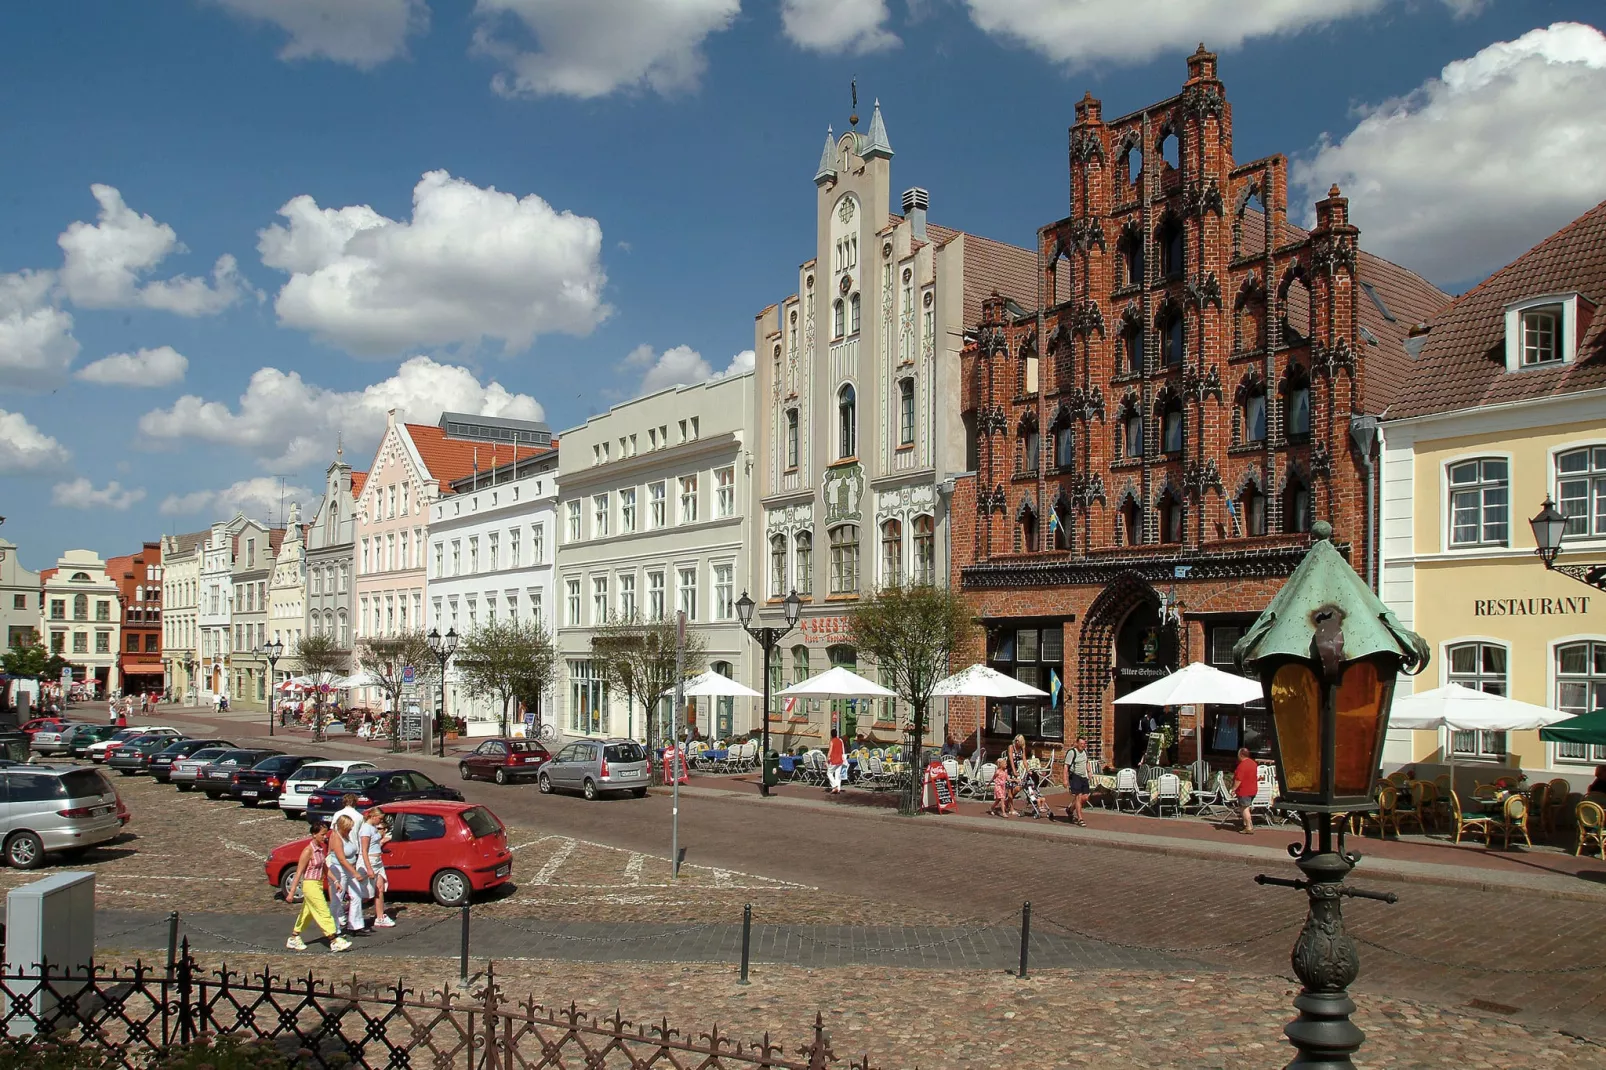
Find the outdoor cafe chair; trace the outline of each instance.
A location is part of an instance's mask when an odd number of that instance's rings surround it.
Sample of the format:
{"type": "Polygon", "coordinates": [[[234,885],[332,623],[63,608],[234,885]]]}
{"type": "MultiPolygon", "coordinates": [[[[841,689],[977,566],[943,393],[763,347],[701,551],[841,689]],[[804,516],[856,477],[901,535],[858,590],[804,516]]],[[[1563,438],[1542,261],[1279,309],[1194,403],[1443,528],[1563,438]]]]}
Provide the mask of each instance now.
{"type": "Polygon", "coordinates": [[[1207,819],[1218,819],[1229,817],[1235,812],[1234,799],[1230,797],[1230,790],[1224,772],[1218,771],[1212,775],[1196,783],[1209,786],[1196,788],[1190,801],[1197,816],[1207,819]]]}
{"type": "Polygon", "coordinates": [[[1260,815],[1265,822],[1281,821],[1282,817],[1274,813],[1272,807],[1276,797],[1277,785],[1274,766],[1262,765],[1260,770],[1257,782],[1257,792],[1250,807],[1251,816],[1260,815]]]}
{"type": "Polygon", "coordinates": [[[1520,833],[1526,844],[1532,848],[1532,843],[1528,829],[1529,808],[1527,800],[1520,794],[1513,792],[1505,797],[1501,808],[1502,816],[1501,826],[1505,848],[1509,850],[1513,833],[1520,833]]]}
{"type": "Polygon", "coordinates": [[[1421,811],[1416,803],[1418,781],[1412,780],[1398,790],[1397,802],[1395,826],[1397,837],[1408,824],[1416,824],[1421,832],[1426,834],[1428,829],[1423,820],[1421,811]]]}
{"type": "Polygon", "coordinates": [[[992,783],[997,767],[995,762],[986,762],[981,767],[978,777],[971,781],[974,798],[991,798],[992,783]]]}
{"type": "Polygon", "coordinates": [[[1578,856],[1593,843],[1602,858],[1606,860],[1606,810],[1599,804],[1589,800],[1581,800],[1578,805],[1575,815],[1577,830],[1573,855],[1578,856]]]}
{"type": "Polygon", "coordinates": [[[1438,825],[1439,791],[1435,783],[1428,781],[1417,781],[1412,784],[1412,802],[1417,814],[1418,824],[1422,827],[1424,834],[1438,825]]]}
{"type": "Polygon", "coordinates": [[[1140,788],[1136,770],[1131,768],[1117,770],[1114,791],[1115,807],[1118,812],[1122,809],[1123,799],[1130,801],[1134,812],[1140,811],[1146,803],[1145,795],[1140,788]]]}
{"type": "Polygon", "coordinates": [[[1467,816],[1463,808],[1457,793],[1452,790],[1450,795],[1451,813],[1455,826],[1453,843],[1460,844],[1463,835],[1482,831],[1487,848],[1492,837],[1495,822],[1493,818],[1488,816],[1467,816]]]}
{"type": "Polygon", "coordinates": [[[1167,803],[1169,803],[1174,813],[1181,813],[1181,779],[1176,774],[1168,772],[1160,775],[1156,780],[1150,793],[1150,802],[1157,816],[1164,817],[1167,803]]]}
{"type": "Polygon", "coordinates": [[[1534,784],[1528,792],[1528,822],[1530,834],[1545,835],[1545,821],[1550,788],[1548,782],[1541,781],[1534,784]]]}
{"type": "Polygon", "coordinates": [[[1380,838],[1386,838],[1388,830],[1392,825],[1397,840],[1399,836],[1398,813],[1398,790],[1391,784],[1386,782],[1379,787],[1377,797],[1379,808],[1376,812],[1352,814],[1352,827],[1357,827],[1363,836],[1368,827],[1374,826],[1378,828],[1380,838]]]}
{"type": "Polygon", "coordinates": [[[1555,778],[1548,782],[1546,794],[1546,805],[1541,815],[1541,827],[1552,836],[1560,832],[1561,819],[1564,815],[1568,804],[1568,798],[1572,790],[1569,782],[1562,778],[1555,778]]]}

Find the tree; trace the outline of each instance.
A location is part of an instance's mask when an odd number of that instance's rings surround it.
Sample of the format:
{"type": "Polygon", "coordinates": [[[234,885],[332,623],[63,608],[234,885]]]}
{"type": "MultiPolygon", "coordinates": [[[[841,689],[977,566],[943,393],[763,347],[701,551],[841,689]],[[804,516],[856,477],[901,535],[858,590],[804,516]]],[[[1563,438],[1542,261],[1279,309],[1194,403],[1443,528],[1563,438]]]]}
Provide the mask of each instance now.
{"type": "Polygon", "coordinates": [[[509,735],[509,708],[515,700],[528,701],[545,693],[552,679],[555,665],[555,651],[550,635],[536,622],[502,618],[477,627],[462,638],[456,654],[456,665],[462,686],[469,694],[501,703],[501,735],[509,735]]]}
{"type": "MultiPolygon", "coordinates": [[[[660,699],[677,681],[676,649],[677,627],[674,617],[648,621],[634,617],[629,619],[612,620],[597,628],[592,637],[591,650],[600,665],[602,678],[609,689],[641,707],[645,712],[646,739],[649,747],[656,745],[662,736],[657,717],[660,699]]],[[[704,669],[706,644],[700,633],[688,627],[682,668],[686,675],[694,675],[704,669]]]]}
{"type": "Polygon", "coordinates": [[[59,654],[49,652],[41,642],[32,645],[12,647],[0,655],[0,668],[9,675],[59,681],[62,670],[70,664],[59,654]]]}
{"type": "Polygon", "coordinates": [[[402,717],[402,697],[406,667],[412,667],[414,687],[436,677],[438,662],[423,631],[409,631],[390,636],[379,636],[360,639],[357,646],[357,657],[361,670],[375,677],[375,685],[389,698],[392,714],[389,720],[391,750],[400,750],[400,728],[402,717]]]}
{"type": "MultiPolygon", "coordinates": [[[[949,672],[950,657],[974,625],[971,611],[950,588],[926,585],[884,587],[857,608],[850,619],[851,640],[856,650],[876,662],[885,683],[913,708],[910,754],[918,757],[934,686],[949,672]]],[[[899,810],[906,814],[918,813],[918,769],[905,787],[899,810]]]]}
{"type": "Polygon", "coordinates": [[[326,634],[304,634],[298,640],[293,654],[300,663],[303,673],[314,680],[318,687],[314,694],[313,739],[320,742],[323,737],[324,686],[335,677],[344,675],[349,664],[349,652],[337,644],[333,636],[326,634]]]}

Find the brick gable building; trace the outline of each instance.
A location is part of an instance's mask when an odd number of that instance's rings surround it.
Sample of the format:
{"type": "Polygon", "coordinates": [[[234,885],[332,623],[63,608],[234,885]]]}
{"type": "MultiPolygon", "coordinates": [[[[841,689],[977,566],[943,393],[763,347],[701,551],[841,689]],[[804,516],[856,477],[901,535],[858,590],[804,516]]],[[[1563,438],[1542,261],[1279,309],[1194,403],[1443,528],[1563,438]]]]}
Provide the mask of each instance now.
{"type": "MultiPolygon", "coordinates": [[[[1039,230],[1037,293],[996,295],[984,303],[963,355],[962,405],[972,472],[956,479],[952,505],[954,580],[978,608],[986,636],[969,655],[1051,692],[1039,704],[989,704],[979,741],[992,753],[1017,732],[1048,746],[1086,735],[1104,763],[1136,764],[1144,742],[1139,709],[1112,706],[1112,699],[1194,660],[1230,667],[1230,647],[1302,557],[1312,520],[1325,519],[1359,568],[1370,551],[1367,466],[1351,435],[1355,416],[1379,412],[1400,381],[1409,327],[1448,298],[1408,272],[1363,253],[1337,187],[1315,205],[1315,228],[1307,232],[1287,223],[1287,160],[1280,155],[1241,164],[1233,160],[1231,114],[1213,55],[1202,48],[1188,59],[1188,78],[1179,95],[1110,121],[1090,93],[1079,102],[1069,137],[1070,215],[1039,230]]],[[[1259,749],[1265,729],[1256,716],[1234,708],[1173,717],[1177,761],[1232,752],[1243,741],[1259,749]]],[[[955,736],[976,732],[982,711],[955,703],[949,717],[955,736]]]]}

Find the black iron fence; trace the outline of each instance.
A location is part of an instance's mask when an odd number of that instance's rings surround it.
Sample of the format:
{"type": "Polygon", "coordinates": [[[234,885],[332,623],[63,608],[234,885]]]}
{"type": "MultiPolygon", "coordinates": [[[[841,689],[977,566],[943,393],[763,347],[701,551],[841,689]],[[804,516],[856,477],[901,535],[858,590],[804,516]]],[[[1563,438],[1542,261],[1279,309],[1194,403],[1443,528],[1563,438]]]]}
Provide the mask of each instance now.
{"type": "MultiPolygon", "coordinates": [[[[268,1043],[301,1067],[453,1070],[534,1070],[568,1068],[643,1070],[663,1068],[817,1070],[844,1066],[833,1050],[821,1016],[816,1014],[810,1043],[788,1051],[765,1036],[761,1042],[744,1042],[719,1031],[684,1032],[663,1020],[650,1024],[588,1014],[575,1006],[551,1008],[531,1000],[517,1001],[508,998],[492,967],[473,985],[442,988],[426,995],[399,982],[392,987],[359,981],[328,983],[311,973],[295,979],[265,971],[253,974],[227,969],[205,970],[194,961],[186,942],[171,967],[62,968],[53,964],[0,972],[0,1032],[16,1043],[66,1042],[90,1045],[129,1070],[145,1067],[154,1053],[218,1036],[268,1043]]],[[[866,1057],[846,1063],[846,1070],[873,1070],[866,1057]]]]}

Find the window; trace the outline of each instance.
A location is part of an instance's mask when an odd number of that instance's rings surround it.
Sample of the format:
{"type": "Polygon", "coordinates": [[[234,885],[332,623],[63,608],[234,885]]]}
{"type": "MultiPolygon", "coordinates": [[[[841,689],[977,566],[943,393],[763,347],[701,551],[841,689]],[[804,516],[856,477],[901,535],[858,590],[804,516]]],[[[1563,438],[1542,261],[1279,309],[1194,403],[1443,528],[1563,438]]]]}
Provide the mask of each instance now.
{"type": "Polygon", "coordinates": [[[1243,526],[1243,534],[1247,536],[1260,536],[1266,534],[1266,521],[1265,496],[1258,487],[1251,483],[1244,490],[1239,500],[1238,507],[1241,513],[1240,520],[1243,526]]]}
{"type": "Polygon", "coordinates": [[[859,560],[858,529],[856,525],[846,524],[833,528],[829,533],[831,570],[830,579],[830,593],[834,595],[856,594],[858,590],[859,560]]]}
{"type": "MultiPolygon", "coordinates": [[[[607,689],[598,664],[588,659],[575,659],[568,662],[570,685],[569,732],[603,735],[610,731],[607,689]]],[[[584,745],[572,744],[566,751],[573,751],[584,745]]]]}
{"type": "Polygon", "coordinates": [[[648,595],[647,616],[648,620],[659,620],[663,618],[665,613],[665,573],[661,570],[647,572],[647,591],[648,595]]]}
{"type": "Polygon", "coordinates": [[[593,612],[592,617],[594,625],[602,625],[609,619],[609,582],[606,576],[592,578],[593,594],[593,612]]]}
{"type": "Polygon", "coordinates": [[[694,475],[679,477],[679,523],[685,524],[695,523],[698,519],[698,476],[694,475]]]}
{"type": "Polygon", "coordinates": [[[735,470],[733,465],[715,470],[716,488],[716,517],[727,518],[735,515],[735,470]]]}
{"type": "Polygon", "coordinates": [[[609,495],[605,493],[593,496],[593,537],[606,537],[609,532],[609,495]]]}
{"type": "Polygon", "coordinates": [[[724,621],[732,620],[734,616],[733,566],[729,564],[713,565],[714,607],[714,619],[724,621]]]}
{"type": "Polygon", "coordinates": [[[1121,426],[1122,435],[1121,448],[1121,456],[1126,459],[1137,459],[1143,456],[1143,423],[1141,414],[1134,409],[1129,409],[1122,419],[1121,426]]]}
{"type": "Polygon", "coordinates": [[[140,651],[140,636],[136,633],[130,633],[127,637],[127,652],[136,653],[140,651]]]}
{"type": "Polygon", "coordinates": [[[65,633],[59,631],[51,633],[51,643],[50,648],[53,653],[63,653],[65,649],[65,633]]]}
{"type": "Polygon", "coordinates": [[[785,534],[777,534],[770,537],[770,596],[775,598],[784,597],[786,589],[787,540],[785,534]]]}
{"type": "Polygon", "coordinates": [[[55,620],[64,620],[66,617],[65,604],[65,599],[51,599],[50,619],[55,620]]]}
{"type": "Polygon", "coordinates": [[[1181,222],[1175,219],[1170,219],[1161,225],[1157,240],[1160,250],[1162,275],[1169,280],[1181,279],[1185,273],[1184,234],[1181,222]]]}
{"type": "Polygon", "coordinates": [[[1184,320],[1180,313],[1174,313],[1160,323],[1161,337],[1161,364],[1166,367],[1180,366],[1184,358],[1184,320]]]}
{"type": "Polygon", "coordinates": [[[1141,285],[1144,277],[1144,255],[1143,244],[1141,240],[1128,239],[1123,242],[1119,250],[1121,264],[1123,271],[1122,286],[1133,287],[1141,285]]]}
{"type": "Polygon", "coordinates": [[[935,581],[935,543],[933,518],[929,516],[916,516],[913,521],[913,540],[912,581],[917,584],[932,585],[935,581]]]}
{"type": "Polygon", "coordinates": [[[902,583],[903,546],[903,527],[900,521],[893,519],[882,523],[882,560],[881,583],[891,585],[902,583]]]}
{"type": "Polygon", "coordinates": [[[1292,380],[1285,397],[1285,433],[1290,440],[1300,441],[1309,437],[1311,425],[1310,418],[1310,393],[1308,381],[1301,376],[1292,380]]]}
{"type": "Polygon", "coordinates": [[[1595,446],[1568,452],[1557,457],[1556,463],[1558,476],[1556,497],[1560,510],[1567,518],[1565,535],[1579,537],[1606,535],[1606,446],[1595,446]]]}
{"type": "Polygon", "coordinates": [[[1560,306],[1548,306],[1526,311],[1521,314],[1522,344],[1522,365],[1526,367],[1560,361],[1563,355],[1560,344],[1562,315],[1560,306]]]}
{"type": "Polygon", "coordinates": [[[531,565],[540,565],[544,563],[544,524],[534,524],[531,529],[531,565]]]}
{"type": "Polygon", "coordinates": [[[1027,702],[989,703],[985,727],[988,735],[1008,737],[1020,734],[1031,740],[1064,740],[1064,703],[1067,690],[1063,687],[1064,665],[1063,625],[1046,627],[1000,628],[989,641],[988,666],[1019,681],[1049,693],[1047,698],[1027,702]]]}
{"type": "Polygon", "coordinates": [[[796,645],[791,650],[793,665],[793,684],[801,683],[810,676],[810,656],[809,649],[803,645],[796,645]]]}
{"type": "Polygon", "coordinates": [[[899,381],[899,446],[913,446],[915,439],[915,398],[914,379],[906,378],[899,381]]]}
{"type": "Polygon", "coordinates": [[[82,594],[78,594],[74,596],[73,606],[74,604],[73,617],[74,620],[88,620],[88,599],[86,595],[82,594]]]}
{"type": "Polygon", "coordinates": [[[1452,464],[1449,469],[1451,541],[1453,546],[1506,545],[1508,533],[1508,465],[1505,459],[1486,458],[1452,464]]]}
{"type": "MultiPolygon", "coordinates": [[[[1448,681],[1476,690],[1501,695],[1507,694],[1507,649],[1503,646],[1491,643],[1469,642],[1448,646],[1448,681]]],[[[1506,734],[1502,732],[1480,731],[1452,731],[1451,736],[1451,751],[1457,757],[1500,759],[1506,755],[1506,734]]]]}
{"type": "Polygon", "coordinates": [[[1307,484],[1297,475],[1291,475],[1284,490],[1283,503],[1283,528],[1285,533],[1295,533],[1308,532],[1312,523],[1310,490],[1307,484]]]}
{"type": "Polygon", "coordinates": [[[840,339],[845,335],[846,321],[845,303],[839,299],[833,303],[833,339],[840,339]]]}
{"type": "Polygon", "coordinates": [[[794,566],[795,588],[799,594],[805,596],[812,595],[812,533],[803,530],[794,536],[794,566]]]}
{"type": "Polygon", "coordinates": [[[1161,541],[1168,543],[1179,543],[1183,541],[1184,513],[1182,502],[1175,493],[1167,492],[1162,498],[1159,504],[1159,513],[1161,529],[1161,541]]]}
{"type": "MultiPolygon", "coordinates": [[[[1556,652],[1557,710],[1573,715],[1583,714],[1606,706],[1606,642],[1589,641],[1558,645],[1556,652]]],[[[1557,761],[1606,763],[1606,746],[1558,742],[1555,754],[1557,761]]]]}
{"type": "Polygon", "coordinates": [[[666,526],[666,484],[663,480],[649,485],[650,524],[653,529],[659,529],[666,526]]]}
{"type": "Polygon", "coordinates": [[[1067,471],[1074,467],[1075,452],[1074,447],[1075,440],[1073,426],[1067,421],[1054,432],[1055,463],[1060,471],[1067,471]]]}
{"type": "Polygon", "coordinates": [[[633,533],[636,529],[636,503],[637,491],[633,487],[619,490],[621,527],[621,534],[633,533]]]}
{"type": "Polygon", "coordinates": [[[799,412],[795,409],[790,409],[786,411],[785,444],[785,462],[787,470],[795,470],[799,465],[799,412]]]}
{"type": "Polygon", "coordinates": [[[1051,548],[1057,550],[1067,550],[1072,549],[1069,534],[1070,512],[1069,504],[1062,499],[1055,501],[1050,514],[1050,534],[1051,548]]]}
{"type": "Polygon", "coordinates": [[[509,539],[509,566],[516,569],[522,565],[521,544],[521,530],[516,526],[509,529],[508,533],[509,539]]]}
{"type": "Polygon", "coordinates": [[[625,621],[630,621],[635,619],[637,613],[636,596],[636,577],[634,573],[621,573],[618,577],[619,607],[620,618],[625,621]]]}
{"type": "Polygon", "coordinates": [[[839,439],[838,459],[854,458],[857,452],[856,423],[856,393],[852,384],[843,384],[838,393],[839,439]]]}
{"type": "Polygon", "coordinates": [[[1139,503],[1134,499],[1129,497],[1118,509],[1118,525],[1117,540],[1121,545],[1132,546],[1139,545],[1143,538],[1141,513],[1139,503]]]}
{"type": "Polygon", "coordinates": [[[154,653],[159,652],[159,637],[153,633],[145,635],[145,646],[144,648],[146,653],[154,653]]]}
{"type": "Polygon", "coordinates": [[[476,574],[480,571],[479,564],[479,540],[477,536],[471,536],[468,541],[469,549],[469,571],[471,575],[476,574]]]}
{"type": "Polygon", "coordinates": [[[859,293],[853,293],[849,300],[849,333],[856,334],[860,332],[861,312],[861,299],[859,293]]]}
{"type": "Polygon", "coordinates": [[[1162,449],[1166,454],[1180,455],[1184,448],[1184,425],[1181,399],[1173,397],[1164,403],[1162,414],[1162,449]]]}
{"type": "Polygon", "coordinates": [[[566,579],[566,606],[567,612],[566,623],[573,628],[581,625],[581,582],[579,578],[566,579]]]}
{"type": "Polygon", "coordinates": [[[72,642],[73,653],[88,653],[88,633],[81,631],[73,632],[73,644],[72,642]]]}
{"type": "Polygon", "coordinates": [[[1241,407],[1243,438],[1246,443],[1263,443],[1266,438],[1266,398],[1264,388],[1258,386],[1250,389],[1245,395],[1241,407]]]}
{"type": "Polygon", "coordinates": [[[1143,370],[1144,330],[1140,325],[1132,324],[1120,335],[1117,374],[1139,375],[1143,370]]]}
{"type": "Polygon", "coordinates": [[[677,609],[684,613],[688,621],[695,621],[697,617],[697,593],[698,571],[696,567],[685,567],[677,570],[677,609]]]}
{"type": "Polygon", "coordinates": [[[1041,448],[1039,431],[1034,421],[1021,428],[1019,437],[1020,463],[1019,470],[1026,473],[1035,473],[1039,469],[1041,448]]]}
{"type": "Polygon", "coordinates": [[[499,567],[499,535],[493,532],[488,534],[487,539],[488,565],[489,571],[497,571],[499,567]]]}
{"type": "Polygon", "coordinates": [[[581,503],[577,500],[567,502],[567,541],[572,544],[580,541],[582,528],[581,503]]]}
{"type": "Polygon", "coordinates": [[[110,645],[110,632],[96,632],[95,639],[95,652],[98,654],[106,654],[111,652],[110,645]]]}

